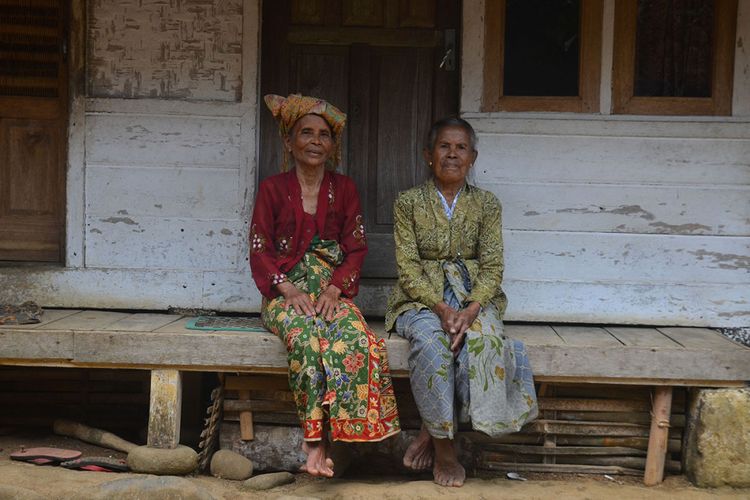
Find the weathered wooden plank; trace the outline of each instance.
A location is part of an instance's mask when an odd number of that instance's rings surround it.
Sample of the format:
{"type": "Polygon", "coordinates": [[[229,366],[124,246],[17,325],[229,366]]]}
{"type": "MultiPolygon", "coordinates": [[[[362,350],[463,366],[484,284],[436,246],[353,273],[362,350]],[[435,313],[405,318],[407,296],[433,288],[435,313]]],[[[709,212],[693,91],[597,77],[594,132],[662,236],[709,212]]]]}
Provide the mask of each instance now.
{"type": "Polygon", "coordinates": [[[105,309],[141,309],[152,310],[173,307],[194,307],[201,302],[201,288],[200,283],[203,273],[198,271],[174,270],[117,269],[35,268],[25,267],[0,270],[0,295],[2,302],[16,303],[24,297],[32,297],[39,303],[48,307],[75,308],[83,307],[105,309]]]}
{"type": "Polygon", "coordinates": [[[183,316],[172,314],[144,313],[136,313],[121,319],[103,328],[102,331],[119,331],[142,332],[151,332],[179,320],[183,316]]]}
{"type": "Polygon", "coordinates": [[[561,345],[566,344],[561,337],[556,333],[554,329],[547,325],[527,325],[505,324],[505,335],[511,338],[519,340],[528,345],[561,345]]]}
{"type": "Polygon", "coordinates": [[[532,346],[529,350],[529,357],[536,377],[547,377],[558,380],[584,381],[598,378],[616,380],[626,378],[638,379],[643,384],[667,383],[665,381],[686,380],[702,386],[711,385],[711,381],[734,381],[750,380],[750,355],[745,349],[701,351],[682,349],[670,349],[639,347],[618,348],[614,349],[610,346],[532,346]]]}
{"type": "Polygon", "coordinates": [[[240,203],[240,188],[239,169],[232,168],[167,167],[163,168],[135,166],[89,166],[86,170],[87,202],[87,214],[106,217],[119,215],[214,219],[231,219],[237,217],[240,203]],[[128,191],[128,196],[111,196],[112,185],[128,191]]]}
{"type": "Polygon", "coordinates": [[[37,330],[41,331],[54,330],[93,330],[102,329],[115,322],[127,317],[127,313],[107,311],[87,310],[70,315],[53,322],[40,326],[37,330]]]}
{"type": "Polygon", "coordinates": [[[750,349],[740,344],[734,342],[714,330],[703,328],[680,328],[660,327],[658,330],[684,347],[696,349],[742,350],[746,351],[750,356],[750,349]]]}
{"type": "Polygon", "coordinates": [[[0,329],[4,329],[21,328],[26,330],[35,329],[71,315],[78,313],[81,309],[43,309],[43,313],[40,318],[40,322],[35,324],[19,325],[0,325],[0,329]]]}
{"type": "Polygon", "coordinates": [[[74,358],[74,336],[72,331],[45,331],[17,328],[15,329],[0,329],[0,362],[5,365],[9,359],[26,360],[66,361],[74,358]]]}
{"type": "Polygon", "coordinates": [[[239,117],[161,116],[107,113],[86,115],[86,165],[128,166],[132,165],[147,166],[219,166],[237,168],[240,163],[239,146],[242,142],[239,117]]]}
{"type": "Polygon", "coordinates": [[[482,187],[496,194],[503,204],[503,226],[507,229],[659,234],[716,235],[747,236],[750,232],[746,219],[750,203],[750,189],[746,186],[730,186],[715,188],[704,186],[669,186],[580,183],[495,181],[482,183],[482,187]]]}
{"type": "MultiPolygon", "coordinates": [[[[77,332],[74,362],[89,365],[110,364],[120,366],[169,366],[214,369],[218,371],[241,371],[251,373],[287,373],[286,352],[281,342],[271,333],[202,331],[185,330],[181,319],[152,333],[126,332],[77,332]]],[[[741,349],[727,350],[712,350],[666,349],[643,347],[614,348],[610,345],[601,346],[567,345],[559,346],[538,345],[529,347],[529,356],[537,378],[561,379],[576,382],[596,381],[614,383],[665,384],[681,385],[681,381],[700,386],[723,386],[728,381],[741,382],[750,379],[750,351],[741,349]]],[[[408,373],[408,342],[393,335],[387,342],[390,366],[394,375],[401,376],[408,373]]]]}
{"type": "Polygon", "coordinates": [[[177,370],[163,370],[152,370],[151,377],[150,407],[149,412],[148,437],[147,443],[149,447],[171,449],[176,448],[180,443],[181,408],[182,402],[182,374],[177,370]]]}
{"type": "MultiPolygon", "coordinates": [[[[747,296],[747,284],[648,282],[595,281],[583,282],[571,281],[569,277],[553,280],[541,278],[529,279],[513,278],[510,262],[502,288],[511,299],[505,317],[509,321],[519,321],[555,323],[589,323],[593,322],[626,325],[744,326],[750,323],[750,301],[747,296]]],[[[364,314],[373,316],[385,314],[385,304],[393,284],[385,280],[378,282],[362,282],[357,302],[364,314]]],[[[557,262],[562,267],[568,264],[557,262]]]]}
{"type": "Polygon", "coordinates": [[[552,327],[565,344],[572,346],[599,346],[622,347],[621,343],[604,329],[597,327],[575,326],[569,326],[553,325],[552,327]]]}
{"type": "Polygon", "coordinates": [[[599,282],[614,281],[641,282],[645,284],[678,283],[686,284],[697,283],[747,284],[747,270],[750,266],[747,238],[734,237],[653,235],[638,234],[541,231],[521,231],[507,230],[505,234],[505,255],[508,279],[543,280],[556,280],[569,281],[573,275],[576,281],[599,282]]]}
{"type": "MultiPolygon", "coordinates": [[[[636,130],[637,126],[631,125],[622,136],[600,137],[593,135],[569,135],[571,127],[561,128],[554,135],[530,133],[526,134],[478,133],[481,149],[475,168],[478,184],[501,181],[526,182],[552,181],[571,182],[606,182],[615,184],[716,185],[747,185],[746,171],[750,156],[750,141],[740,127],[727,124],[724,128],[726,135],[744,134],[743,140],[724,140],[714,137],[707,137],[703,126],[703,137],[688,140],[678,137],[633,137],[643,132],[636,130]],[[711,176],[706,176],[705,165],[712,165],[711,176]]],[[[558,120],[529,120],[519,126],[546,128],[560,125],[558,120]]],[[[584,124],[580,125],[591,128],[611,124],[594,121],[584,124]]],[[[664,122],[660,131],[677,124],[664,122]]],[[[656,124],[644,125],[644,130],[653,129],[656,124]]]]}
{"type": "MultiPolygon", "coordinates": [[[[237,268],[238,250],[245,228],[241,220],[208,220],[118,215],[106,216],[87,216],[86,265],[105,268],[145,268],[199,270],[233,270],[237,268]]],[[[195,285],[202,287],[202,279],[195,285]]]]}
{"type": "Polygon", "coordinates": [[[604,328],[622,343],[626,346],[651,347],[676,348],[682,348],[682,346],[663,334],[658,329],[652,328],[626,327],[614,327],[608,326],[604,328]]]}

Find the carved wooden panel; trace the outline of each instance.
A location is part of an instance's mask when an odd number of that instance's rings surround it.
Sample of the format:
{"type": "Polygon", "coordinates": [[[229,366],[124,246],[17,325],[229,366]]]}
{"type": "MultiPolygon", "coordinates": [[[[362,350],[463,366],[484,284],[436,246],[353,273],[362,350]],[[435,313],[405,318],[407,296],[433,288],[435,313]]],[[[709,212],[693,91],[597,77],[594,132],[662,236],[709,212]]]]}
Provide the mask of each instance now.
{"type": "Polygon", "coordinates": [[[131,0],[94,0],[89,3],[88,62],[88,94],[95,97],[190,99],[221,101],[239,101],[241,97],[242,0],[204,0],[166,3],[157,1],[131,0]]]}
{"type": "Polygon", "coordinates": [[[324,9],[329,8],[337,2],[326,2],[323,0],[293,0],[291,3],[291,23],[297,25],[323,25],[325,18],[325,14],[324,9]]]}
{"type": "Polygon", "coordinates": [[[384,25],[384,10],[386,2],[379,0],[343,0],[342,11],[342,25],[347,26],[364,26],[379,27],[384,25]]]}
{"type": "Polygon", "coordinates": [[[436,24],[436,2],[433,0],[399,0],[399,23],[401,27],[424,28],[433,28],[436,24]]]}

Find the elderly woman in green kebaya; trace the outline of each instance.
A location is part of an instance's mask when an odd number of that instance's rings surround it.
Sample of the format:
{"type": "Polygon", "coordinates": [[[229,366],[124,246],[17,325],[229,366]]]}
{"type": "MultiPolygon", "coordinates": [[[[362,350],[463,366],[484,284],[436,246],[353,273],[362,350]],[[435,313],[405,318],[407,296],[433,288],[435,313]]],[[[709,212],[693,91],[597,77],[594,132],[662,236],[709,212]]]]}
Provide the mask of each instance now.
{"type": "Polygon", "coordinates": [[[519,430],[523,424],[536,417],[538,410],[531,371],[523,343],[504,337],[502,318],[508,301],[501,287],[504,266],[500,203],[495,195],[466,182],[478,154],[476,134],[469,123],[459,118],[446,118],[435,123],[431,128],[423,155],[433,177],[425,183],[401,193],[394,204],[394,232],[399,280],[389,298],[385,327],[410,341],[410,383],[422,420],[422,430],[406,451],[403,461],[407,467],[417,470],[432,468],[435,482],[445,486],[461,486],[465,479],[465,470],[458,461],[453,441],[459,422],[471,422],[473,429],[495,436],[519,430]]]}

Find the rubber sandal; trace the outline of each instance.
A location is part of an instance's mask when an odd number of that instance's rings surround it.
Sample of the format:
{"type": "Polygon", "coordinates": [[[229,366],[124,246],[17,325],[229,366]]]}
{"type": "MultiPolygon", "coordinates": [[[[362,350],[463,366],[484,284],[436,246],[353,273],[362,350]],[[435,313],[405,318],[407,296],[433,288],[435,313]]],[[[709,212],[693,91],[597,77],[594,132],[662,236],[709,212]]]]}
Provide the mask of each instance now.
{"type": "Polygon", "coordinates": [[[94,471],[107,472],[127,472],[130,470],[125,461],[125,460],[106,457],[85,457],[67,461],[61,463],[60,466],[69,469],[94,471]]]}
{"type": "Polygon", "coordinates": [[[22,449],[10,454],[10,459],[31,463],[38,465],[57,465],[62,462],[79,458],[82,455],[81,451],[47,447],[38,447],[34,448],[22,449]]]}

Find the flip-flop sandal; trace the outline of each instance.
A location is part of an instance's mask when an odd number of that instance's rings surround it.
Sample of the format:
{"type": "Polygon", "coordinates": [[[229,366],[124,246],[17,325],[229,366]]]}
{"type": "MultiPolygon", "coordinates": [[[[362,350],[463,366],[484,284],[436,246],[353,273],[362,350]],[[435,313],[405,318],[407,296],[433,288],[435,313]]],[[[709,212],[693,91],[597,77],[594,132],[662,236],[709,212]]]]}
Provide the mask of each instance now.
{"type": "Polygon", "coordinates": [[[107,472],[127,472],[130,470],[125,461],[125,460],[106,457],[84,457],[74,460],[67,461],[60,463],[61,467],[70,469],[107,472]]]}
{"type": "Polygon", "coordinates": [[[73,460],[80,457],[81,451],[47,447],[37,447],[35,448],[22,449],[9,455],[12,460],[22,461],[39,465],[57,465],[64,461],[73,460]]]}

